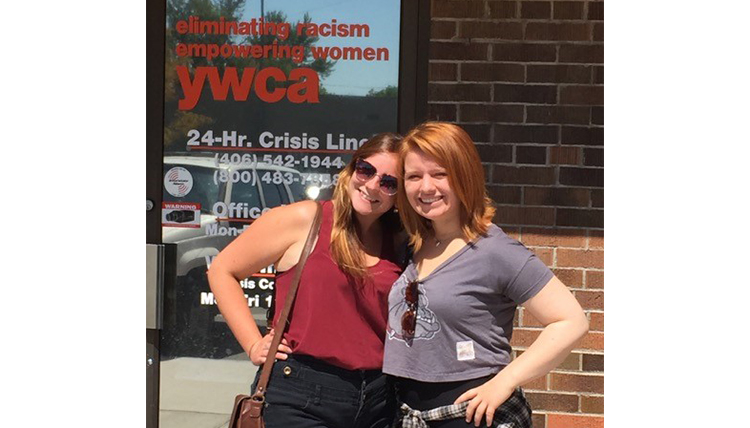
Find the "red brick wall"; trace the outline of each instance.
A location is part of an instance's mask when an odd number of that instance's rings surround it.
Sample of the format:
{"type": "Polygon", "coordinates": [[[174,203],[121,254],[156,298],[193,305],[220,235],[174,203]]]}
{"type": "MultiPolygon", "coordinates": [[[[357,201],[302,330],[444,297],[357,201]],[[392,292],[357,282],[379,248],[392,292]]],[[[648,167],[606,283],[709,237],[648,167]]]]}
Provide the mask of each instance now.
{"type": "MultiPolygon", "coordinates": [[[[604,369],[603,160],[603,1],[544,1],[432,0],[429,82],[429,118],[457,123],[466,129],[477,144],[484,163],[490,196],[499,204],[495,222],[534,251],[573,292],[590,318],[590,332],[567,359],[549,375],[525,386],[533,408],[535,428],[583,428],[603,426],[604,369]]],[[[519,309],[513,342],[517,354],[523,352],[539,333],[542,327],[531,315],[519,309]]]]}

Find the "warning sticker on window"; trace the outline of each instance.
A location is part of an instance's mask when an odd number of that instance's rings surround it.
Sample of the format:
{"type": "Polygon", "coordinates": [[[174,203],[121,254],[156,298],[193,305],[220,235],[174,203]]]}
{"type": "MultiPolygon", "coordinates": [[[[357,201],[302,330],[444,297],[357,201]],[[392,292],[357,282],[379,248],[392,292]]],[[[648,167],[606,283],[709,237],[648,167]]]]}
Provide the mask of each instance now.
{"type": "Polygon", "coordinates": [[[163,202],[162,207],[162,225],[166,227],[200,228],[200,203],[185,203],[163,202]]]}

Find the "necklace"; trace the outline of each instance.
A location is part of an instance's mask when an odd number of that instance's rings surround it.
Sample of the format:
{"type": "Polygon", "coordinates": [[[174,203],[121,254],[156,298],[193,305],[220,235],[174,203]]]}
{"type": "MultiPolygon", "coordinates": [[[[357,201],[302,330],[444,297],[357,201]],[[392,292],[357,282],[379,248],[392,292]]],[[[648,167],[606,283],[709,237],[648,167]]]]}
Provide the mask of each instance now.
{"type": "Polygon", "coordinates": [[[436,241],[435,248],[440,247],[443,242],[447,241],[449,242],[456,238],[455,237],[455,236],[452,237],[448,236],[442,239],[438,239],[437,236],[433,235],[433,237],[435,240],[436,241]]]}

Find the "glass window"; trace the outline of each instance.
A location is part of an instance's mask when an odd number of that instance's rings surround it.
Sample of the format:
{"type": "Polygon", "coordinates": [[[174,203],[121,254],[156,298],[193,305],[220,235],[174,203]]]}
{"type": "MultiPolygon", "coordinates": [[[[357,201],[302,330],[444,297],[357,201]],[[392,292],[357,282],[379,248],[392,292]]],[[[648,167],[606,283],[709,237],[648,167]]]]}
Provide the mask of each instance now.
{"type": "Polygon", "coordinates": [[[280,205],[289,203],[289,199],[286,193],[283,183],[281,184],[267,183],[261,180],[261,184],[263,191],[263,195],[265,203],[265,207],[272,208],[280,205]]]}
{"type": "MultiPolygon", "coordinates": [[[[312,197],[329,198],[331,187],[355,150],[374,134],[397,130],[401,0],[333,0],[325,2],[298,0],[248,1],[194,0],[166,0],[164,75],[164,172],[179,165],[192,174],[192,189],[181,198],[170,195],[184,192],[164,188],[164,201],[201,203],[200,227],[163,227],[164,241],[176,243],[176,282],[165,291],[165,327],[161,334],[160,397],[160,428],[225,426],[233,396],[246,392],[255,371],[219,312],[205,273],[216,255],[251,226],[262,210],[312,197]]],[[[239,281],[254,320],[262,327],[273,294],[274,272],[272,267],[239,281]]],[[[171,185],[176,187],[188,182],[182,169],[171,185]]]]}
{"type": "MultiPolygon", "coordinates": [[[[249,208],[262,208],[262,205],[258,188],[256,184],[249,182],[238,181],[232,185],[231,201],[237,203],[247,203],[249,208]]],[[[245,171],[251,171],[250,169],[245,171]]]]}

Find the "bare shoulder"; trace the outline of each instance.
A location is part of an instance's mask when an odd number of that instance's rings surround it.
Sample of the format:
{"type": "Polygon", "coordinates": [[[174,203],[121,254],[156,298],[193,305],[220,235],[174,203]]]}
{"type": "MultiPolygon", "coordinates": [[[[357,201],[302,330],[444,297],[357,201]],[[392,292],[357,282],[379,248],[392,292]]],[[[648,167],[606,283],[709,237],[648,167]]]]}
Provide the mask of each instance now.
{"type": "Polygon", "coordinates": [[[216,257],[212,263],[211,270],[223,270],[230,273],[236,278],[243,278],[273,263],[292,252],[298,252],[297,248],[302,245],[315,215],[316,205],[315,201],[304,201],[289,205],[276,207],[266,212],[253,222],[216,257]]]}
{"type": "Polygon", "coordinates": [[[288,217],[285,228],[282,233],[290,237],[290,244],[286,250],[276,262],[277,271],[282,272],[287,270],[298,263],[305,242],[308,235],[316,214],[318,202],[308,200],[295,203],[284,207],[280,207],[275,215],[288,217]]]}
{"type": "Polygon", "coordinates": [[[310,227],[314,219],[317,207],[317,202],[310,200],[306,200],[287,205],[279,206],[272,209],[263,214],[258,220],[268,224],[291,229],[306,229],[310,227]]]}
{"type": "Polygon", "coordinates": [[[283,207],[295,211],[295,217],[304,222],[312,223],[313,220],[317,211],[317,207],[319,203],[313,200],[303,200],[283,207]]]}

